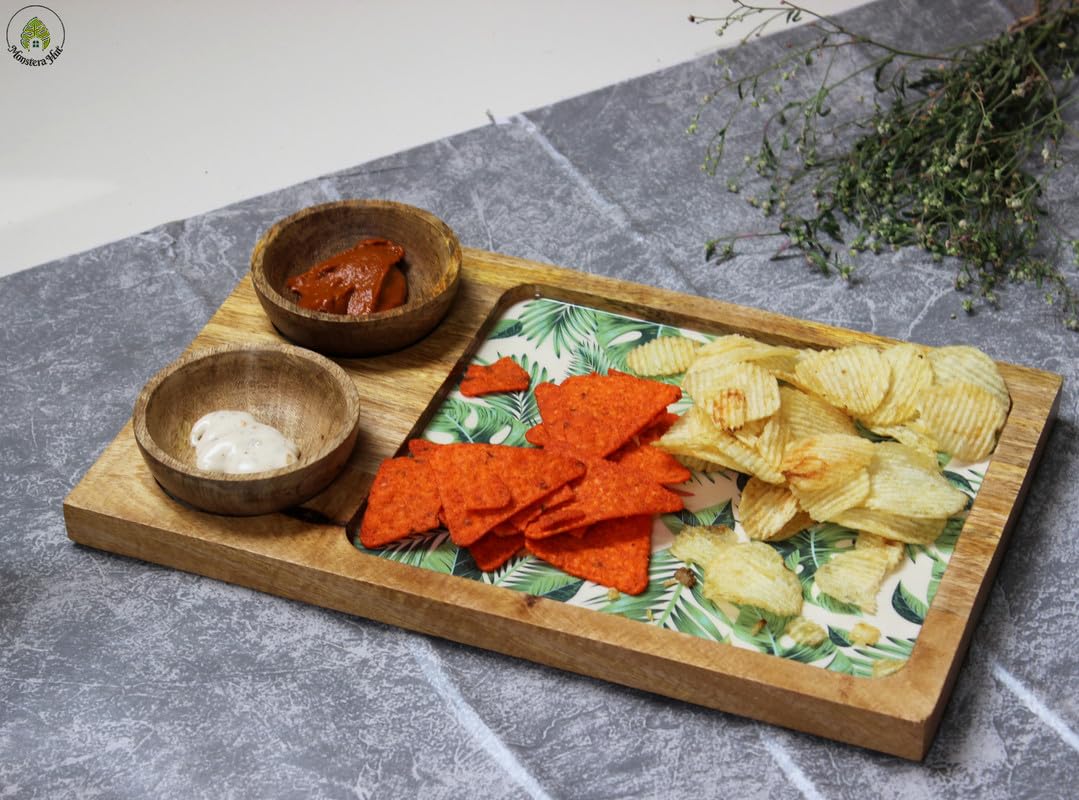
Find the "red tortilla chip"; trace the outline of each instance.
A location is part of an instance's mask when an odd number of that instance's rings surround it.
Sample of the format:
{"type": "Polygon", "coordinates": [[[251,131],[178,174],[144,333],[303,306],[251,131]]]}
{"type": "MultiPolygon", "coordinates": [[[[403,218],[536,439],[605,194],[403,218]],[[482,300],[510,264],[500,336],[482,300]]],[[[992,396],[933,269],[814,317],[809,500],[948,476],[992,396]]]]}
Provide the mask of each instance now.
{"type": "Polygon", "coordinates": [[[649,585],[652,519],[648,514],[606,520],[592,525],[583,537],[564,535],[538,540],[526,539],[525,545],[528,552],[573,576],[586,579],[631,595],[641,594],[649,585]]]}
{"type": "Polygon", "coordinates": [[[672,403],[681,398],[681,390],[676,386],[617,373],[604,376],[594,373],[570,377],[560,385],[542,384],[536,387],[535,396],[543,421],[543,432],[551,447],[584,456],[603,457],[615,451],[644,429],[672,403]]]}
{"type": "Polygon", "coordinates": [[[507,356],[499,359],[489,366],[473,365],[469,366],[459,389],[462,395],[469,397],[475,397],[493,393],[528,390],[530,383],[530,375],[511,358],[507,356]]]}
{"type": "Polygon", "coordinates": [[[430,453],[432,450],[442,446],[437,443],[422,439],[413,439],[408,442],[408,447],[409,451],[414,457],[421,458],[430,453]]]}
{"type": "Polygon", "coordinates": [[[471,545],[496,525],[582,475],[586,467],[576,459],[543,450],[484,444],[453,444],[432,449],[427,456],[434,472],[444,508],[444,515],[453,541],[461,547],[471,545]],[[468,505],[466,498],[470,495],[472,484],[483,483],[496,479],[505,484],[511,494],[511,502],[504,507],[496,509],[477,509],[468,505]]]}
{"type": "Polygon", "coordinates": [[[479,568],[485,572],[494,570],[501,566],[524,549],[524,537],[520,533],[508,537],[496,536],[493,531],[482,537],[467,548],[479,568]]]}
{"type": "Polygon", "coordinates": [[[549,443],[545,432],[542,423],[541,423],[525,431],[525,439],[530,443],[538,447],[544,447],[549,443]]]}
{"type": "Polygon", "coordinates": [[[663,411],[647,425],[645,429],[640,432],[636,438],[640,444],[650,444],[662,437],[679,418],[679,414],[663,411]]]}
{"type": "Polygon", "coordinates": [[[482,484],[474,484],[467,495],[463,497],[464,507],[468,510],[494,510],[504,508],[512,502],[512,497],[507,487],[500,481],[493,479],[490,483],[482,484]]]}
{"type": "MultiPolygon", "coordinates": [[[[454,504],[465,511],[505,509],[512,501],[512,495],[497,470],[491,469],[489,462],[496,456],[485,445],[455,445],[421,448],[421,457],[433,464],[437,458],[440,486],[444,479],[443,473],[448,470],[456,473],[454,504]]],[[[443,494],[443,505],[447,504],[443,494]]]]}
{"type": "Polygon", "coordinates": [[[569,485],[564,485],[554,492],[516,513],[506,521],[496,526],[493,530],[497,535],[506,536],[518,533],[523,533],[529,522],[535,519],[541,515],[570,501],[574,498],[574,493],[569,485]]]}
{"type": "MultiPolygon", "coordinates": [[[[592,526],[588,525],[571,528],[565,531],[558,536],[568,536],[580,539],[587,533],[590,531],[592,526]]],[[[556,537],[548,537],[551,538],[558,538],[556,537]]],[[[527,536],[526,541],[527,543],[527,536]]]]}
{"type": "Polygon", "coordinates": [[[463,496],[464,507],[469,510],[490,510],[503,508],[512,502],[512,497],[508,488],[503,481],[496,476],[490,475],[483,481],[474,482],[469,486],[467,494],[463,496]]]}
{"type": "Polygon", "coordinates": [[[491,528],[487,535],[493,535],[501,537],[509,537],[519,535],[523,535],[523,531],[518,526],[513,523],[511,519],[500,522],[491,528]]]}
{"type": "Polygon", "coordinates": [[[377,548],[414,534],[439,528],[439,514],[442,505],[434,474],[428,465],[414,459],[403,457],[383,461],[376,475],[369,494],[360,532],[361,543],[367,548],[377,548]]]}
{"type": "Polygon", "coordinates": [[[638,470],[660,484],[679,484],[690,480],[692,473],[671,455],[649,444],[626,445],[611,456],[611,460],[624,466],[638,470]]]}
{"type": "Polygon", "coordinates": [[[545,538],[573,528],[619,517],[668,513],[679,511],[684,507],[682,498],[661,486],[643,473],[616,463],[599,459],[587,460],[587,472],[584,478],[574,486],[575,499],[529,523],[524,533],[529,538],[545,538]]]}

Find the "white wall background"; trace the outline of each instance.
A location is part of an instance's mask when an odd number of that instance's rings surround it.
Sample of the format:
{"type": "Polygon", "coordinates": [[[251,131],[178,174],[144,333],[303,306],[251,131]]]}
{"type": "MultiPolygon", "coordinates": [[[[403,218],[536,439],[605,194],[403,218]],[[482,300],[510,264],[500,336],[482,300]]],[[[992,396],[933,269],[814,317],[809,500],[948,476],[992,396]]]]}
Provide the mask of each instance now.
{"type": "MultiPolygon", "coordinates": [[[[711,25],[690,25],[688,14],[717,15],[731,7],[726,0],[458,0],[440,3],[433,0],[319,0],[302,3],[191,0],[166,2],[42,0],[62,18],[67,33],[63,54],[53,66],[29,69],[0,52],[0,276],[102,244],[173,219],[182,218],[487,123],[487,112],[505,117],[712,52],[720,45],[711,25]]],[[[860,4],[858,0],[816,0],[811,7],[830,13],[860,4]]],[[[2,1],[0,15],[4,24],[25,2],[2,1]]]]}

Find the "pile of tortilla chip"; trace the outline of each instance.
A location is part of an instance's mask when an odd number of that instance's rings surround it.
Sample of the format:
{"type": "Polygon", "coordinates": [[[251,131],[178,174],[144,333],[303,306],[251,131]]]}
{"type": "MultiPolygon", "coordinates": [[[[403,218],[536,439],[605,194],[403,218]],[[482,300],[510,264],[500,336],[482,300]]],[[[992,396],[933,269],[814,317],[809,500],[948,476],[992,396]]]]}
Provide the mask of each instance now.
{"type": "Polygon", "coordinates": [[[678,387],[613,371],[609,375],[592,374],[570,377],[561,384],[540,384],[535,393],[542,421],[525,436],[536,448],[483,444],[440,444],[418,439],[409,443],[410,456],[383,461],[371,489],[359,536],[364,547],[377,548],[416,534],[446,528],[454,544],[467,548],[482,571],[494,570],[522,551],[527,552],[571,574],[629,594],[638,594],[647,588],[653,515],[682,510],[682,497],[667,487],[687,481],[692,474],[671,456],[651,446],[677,419],[666,408],[682,396],[678,387]]]}

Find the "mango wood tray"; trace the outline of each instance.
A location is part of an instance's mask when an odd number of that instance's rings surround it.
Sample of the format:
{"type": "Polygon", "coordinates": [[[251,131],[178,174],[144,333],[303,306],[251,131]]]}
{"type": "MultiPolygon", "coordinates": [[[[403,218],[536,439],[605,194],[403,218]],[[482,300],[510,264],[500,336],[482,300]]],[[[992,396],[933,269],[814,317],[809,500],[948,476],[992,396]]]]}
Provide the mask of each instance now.
{"type": "MultiPolygon", "coordinates": [[[[1056,412],[1062,381],[1059,375],[1000,363],[1014,403],[997,449],[906,667],[883,678],[854,677],[537,597],[365,555],[348,540],[344,526],[361,505],[379,463],[396,452],[432,403],[446,393],[448,376],[463,365],[482,325],[505,292],[526,283],[540,285],[602,297],[608,310],[714,334],[736,332],[778,344],[822,347],[889,342],[885,338],[466,248],[459,295],[447,319],[427,339],[399,353],[374,358],[338,361],[354,378],[361,394],[361,432],[356,451],[340,478],[303,508],[254,518],[228,518],[202,513],[168,498],[155,482],[140,457],[129,422],[64,501],[68,537],[79,543],[614,682],[912,759],[921,759],[928,750],[1056,412]]],[[[245,277],[188,349],[239,342],[280,341],[258,304],[249,277],[245,277]]]]}

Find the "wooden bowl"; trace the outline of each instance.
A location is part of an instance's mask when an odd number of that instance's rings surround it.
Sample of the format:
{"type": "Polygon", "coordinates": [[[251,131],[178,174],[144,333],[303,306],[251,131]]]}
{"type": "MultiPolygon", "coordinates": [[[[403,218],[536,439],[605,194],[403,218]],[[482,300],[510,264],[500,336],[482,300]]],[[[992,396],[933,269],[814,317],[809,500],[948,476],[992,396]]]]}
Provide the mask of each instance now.
{"type": "Polygon", "coordinates": [[[221,346],[189,354],[162,370],[145,385],[136,402],[133,417],[135,438],[141,453],[155,478],[169,494],[205,511],[232,515],[253,515],[276,511],[302,502],[325,488],[342,469],[355,444],[359,428],[359,393],[348,374],[327,358],[300,348],[282,344],[221,346]],[[197,469],[195,449],[188,441],[192,425],[206,413],[217,410],[245,410],[261,422],[276,428],[299,446],[298,462],[276,470],[247,474],[233,474],[197,469]]]}
{"type": "Polygon", "coordinates": [[[307,208],[274,224],[257,243],[252,253],[251,270],[256,293],[273,326],[286,338],[320,352],[339,356],[363,356],[390,352],[410,345],[430,332],[446,314],[458,289],[462,253],[456,236],[444,222],[426,211],[404,204],[379,200],[345,200],[307,208]],[[403,246],[406,254],[400,265],[408,283],[408,297],[401,307],[360,317],[305,310],[295,303],[296,294],[286,287],[286,280],[351,247],[363,237],[385,237],[403,246]]]}

